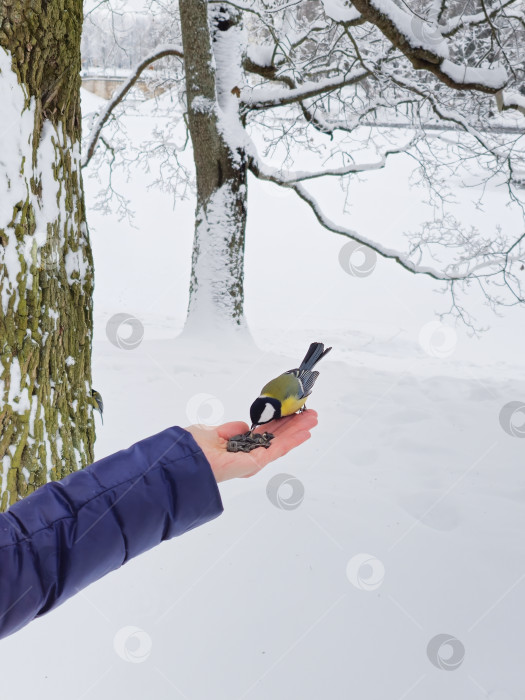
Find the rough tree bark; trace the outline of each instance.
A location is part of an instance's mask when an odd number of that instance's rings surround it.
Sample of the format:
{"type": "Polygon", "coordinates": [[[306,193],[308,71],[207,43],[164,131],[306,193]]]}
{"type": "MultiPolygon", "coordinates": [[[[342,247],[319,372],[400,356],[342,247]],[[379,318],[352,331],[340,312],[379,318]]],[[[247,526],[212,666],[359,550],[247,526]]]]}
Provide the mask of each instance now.
{"type": "Polygon", "coordinates": [[[247,170],[246,155],[242,148],[234,146],[233,134],[241,127],[239,113],[239,89],[241,65],[242,30],[240,13],[225,6],[212,9],[208,18],[208,3],[204,0],[181,0],[180,7],[184,55],[188,119],[196,169],[197,193],[195,236],[192,262],[189,310],[186,329],[228,329],[232,326],[245,327],[243,303],[244,253],[246,218],[247,170]]]}
{"type": "Polygon", "coordinates": [[[14,0],[0,4],[0,93],[3,113],[0,134],[0,469],[0,510],[49,480],[56,480],[93,461],[94,427],[91,393],[91,353],[93,266],[86,223],[80,164],[80,42],[82,23],[82,0],[14,0]]]}

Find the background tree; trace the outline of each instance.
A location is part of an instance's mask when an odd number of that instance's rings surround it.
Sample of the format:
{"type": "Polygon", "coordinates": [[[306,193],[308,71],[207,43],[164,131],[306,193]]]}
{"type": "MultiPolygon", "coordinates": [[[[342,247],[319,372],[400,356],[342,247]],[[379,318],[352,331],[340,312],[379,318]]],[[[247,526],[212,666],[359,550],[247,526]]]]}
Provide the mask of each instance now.
{"type": "MultiPolygon", "coordinates": [[[[446,212],[445,168],[454,173],[460,163],[476,163],[480,182],[496,178],[508,186],[509,200],[522,203],[519,190],[523,161],[523,123],[518,128],[503,121],[495,108],[494,94],[501,109],[525,110],[523,87],[524,63],[519,49],[524,37],[523,5],[514,0],[488,2],[484,0],[452,1],[335,0],[207,2],[203,0],[180,0],[180,4],[163,5],[164,43],[137,64],[128,81],[100,114],[90,135],[84,165],[92,158],[102,128],[145,68],[170,55],[183,60],[170,59],[164,70],[178,87],[192,144],[196,171],[197,205],[188,326],[226,327],[243,325],[243,261],[246,218],[247,173],[294,190],[324,227],[397,262],[413,274],[425,274],[447,285],[451,292],[451,310],[470,323],[458,299],[458,286],[477,282],[491,305],[522,303],[520,284],[523,236],[511,238],[496,234],[490,239],[465,229],[446,212]],[[390,156],[405,151],[415,158],[440,214],[409,241],[408,250],[393,250],[372,237],[331,221],[308,184],[326,176],[347,181],[354,174],[383,167],[390,156]],[[306,152],[318,156],[318,170],[292,169],[306,152]],[[264,154],[280,160],[278,167],[268,165],[264,154]]],[[[171,150],[175,187],[188,180],[188,172],[171,150]]],[[[128,151],[114,134],[111,142],[112,156],[125,160],[128,151]]],[[[162,77],[164,71],[158,66],[154,77],[162,77]]]]}
{"type": "Polygon", "coordinates": [[[80,165],[80,43],[82,23],[82,4],[80,0],[51,0],[47,2],[16,0],[0,4],[0,90],[2,106],[0,137],[0,455],[1,463],[0,510],[49,480],[55,480],[93,461],[94,427],[91,400],[91,355],[93,267],[86,224],[80,165]]]}
{"type": "MultiPolygon", "coordinates": [[[[162,58],[184,106],[196,169],[197,204],[188,325],[243,328],[243,277],[248,173],[294,191],[324,227],[397,262],[412,273],[428,275],[450,286],[453,309],[462,314],[456,295],[457,284],[477,282],[492,305],[523,302],[520,286],[524,235],[486,237],[465,231],[445,214],[410,240],[407,250],[394,250],[375,239],[331,221],[308,185],[323,177],[344,179],[363,171],[380,168],[394,154],[406,151],[416,158],[422,173],[441,205],[445,198],[435,184],[443,167],[453,170],[458,159],[475,164],[485,181],[495,178],[507,184],[510,201],[519,202],[523,166],[522,133],[516,135],[493,109],[523,111],[523,8],[517,0],[469,0],[466,5],[454,1],[332,0],[217,2],[185,0],[163,6],[154,39],[161,42],[132,69],[129,80],[98,117],[88,140],[84,164],[93,156],[102,128],[144,70],[162,58]],[[296,167],[304,152],[319,156],[320,166],[312,171],[296,167]],[[278,165],[267,163],[267,154],[282,158],[278,165]],[[428,135],[433,129],[441,136],[430,143],[428,135]],[[408,140],[398,127],[411,128],[408,140]],[[371,151],[374,160],[358,160],[371,151]]],[[[3,118],[0,171],[3,195],[0,211],[0,442],[2,507],[49,479],[56,479],[92,461],[94,436],[90,370],[93,268],[86,225],[79,157],[80,123],[79,96],[81,4],[78,0],[14,1],[0,5],[0,88],[2,92],[3,118]]],[[[131,33],[133,51],[147,51],[151,45],[143,34],[153,23],[144,15],[138,30],[131,33]]],[[[104,62],[125,66],[131,50],[122,48],[115,60],[104,50],[104,62]]],[[[189,177],[183,165],[173,158],[174,180],[189,177]]],[[[128,37],[124,27],[118,26],[120,44],[128,37]]],[[[160,69],[152,72],[157,80],[166,78],[160,69]]]]}

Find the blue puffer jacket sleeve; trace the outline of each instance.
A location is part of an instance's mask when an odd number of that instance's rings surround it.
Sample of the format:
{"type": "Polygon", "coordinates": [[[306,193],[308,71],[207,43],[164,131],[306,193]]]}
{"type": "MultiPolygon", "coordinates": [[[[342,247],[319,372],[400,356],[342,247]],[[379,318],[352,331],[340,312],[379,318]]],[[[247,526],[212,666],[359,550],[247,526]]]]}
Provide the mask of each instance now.
{"type": "Polygon", "coordinates": [[[0,515],[0,638],[10,635],[33,619],[57,606],[79,590],[164,540],[180,535],[220,515],[223,508],[218,486],[208,461],[190,433],[178,427],[171,427],[70,475],[60,481],[47,483],[0,515]]]}

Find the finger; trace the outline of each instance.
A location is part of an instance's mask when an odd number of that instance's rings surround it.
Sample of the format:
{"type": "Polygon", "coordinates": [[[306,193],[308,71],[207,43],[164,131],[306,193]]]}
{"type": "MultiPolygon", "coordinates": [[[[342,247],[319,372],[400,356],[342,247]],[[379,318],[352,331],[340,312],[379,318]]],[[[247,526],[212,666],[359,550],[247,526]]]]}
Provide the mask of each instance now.
{"type": "Polygon", "coordinates": [[[237,421],[223,424],[217,427],[217,434],[222,438],[227,439],[235,435],[245,433],[249,430],[249,426],[245,422],[237,421]]]}
{"type": "Polygon", "coordinates": [[[290,451],[308,440],[312,436],[308,430],[300,430],[272,442],[271,447],[266,450],[265,459],[265,463],[281,458],[290,451]]]}
{"type": "Polygon", "coordinates": [[[286,427],[286,431],[290,430],[294,430],[301,429],[309,430],[314,427],[318,424],[318,416],[316,412],[312,410],[313,411],[308,411],[298,414],[296,420],[290,422],[286,427]]]}
{"type": "Polygon", "coordinates": [[[289,424],[294,423],[299,418],[301,414],[293,414],[293,415],[273,420],[256,428],[255,432],[270,432],[276,435],[282,434],[287,428],[289,424]]]}
{"type": "Polygon", "coordinates": [[[307,411],[280,419],[271,422],[262,426],[263,430],[259,430],[256,432],[270,432],[277,436],[280,436],[286,433],[290,430],[294,431],[304,429],[308,430],[316,426],[318,422],[318,415],[316,411],[309,409],[307,411]]]}
{"type": "Polygon", "coordinates": [[[285,455],[291,450],[309,439],[311,436],[308,430],[300,430],[290,434],[281,436],[273,441],[271,445],[268,449],[254,451],[254,462],[257,466],[255,473],[264,467],[269,463],[285,455]]]}

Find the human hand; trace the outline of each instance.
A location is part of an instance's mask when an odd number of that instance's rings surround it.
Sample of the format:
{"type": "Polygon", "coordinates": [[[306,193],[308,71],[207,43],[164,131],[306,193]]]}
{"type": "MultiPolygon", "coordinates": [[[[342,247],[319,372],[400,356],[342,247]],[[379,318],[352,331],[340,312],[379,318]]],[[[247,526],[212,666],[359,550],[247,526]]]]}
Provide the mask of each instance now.
{"type": "Polygon", "coordinates": [[[231,422],[216,426],[192,425],[184,429],[190,432],[202,450],[209,462],[218,483],[233,478],[246,478],[254,475],[270,462],[281,457],[310,438],[310,430],[317,425],[317,412],[310,409],[301,413],[272,421],[257,428],[255,433],[269,432],[275,435],[269,448],[257,448],[248,453],[241,452],[233,453],[226,450],[228,438],[249,431],[249,426],[243,422],[231,422]]]}

